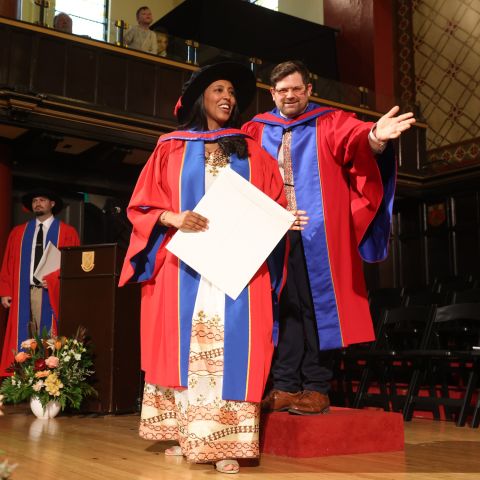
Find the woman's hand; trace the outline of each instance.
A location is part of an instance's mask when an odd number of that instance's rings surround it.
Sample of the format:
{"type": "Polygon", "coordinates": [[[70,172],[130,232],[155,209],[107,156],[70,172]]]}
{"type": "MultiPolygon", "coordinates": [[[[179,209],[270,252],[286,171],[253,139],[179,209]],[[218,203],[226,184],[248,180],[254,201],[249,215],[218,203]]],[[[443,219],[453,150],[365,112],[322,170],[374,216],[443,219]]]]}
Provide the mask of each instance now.
{"type": "Polygon", "coordinates": [[[164,212],[160,217],[160,223],[168,227],[173,227],[185,232],[197,232],[206,231],[208,228],[208,219],[197,213],[189,210],[178,213],[176,213],[169,211],[164,212]]]}
{"type": "Polygon", "coordinates": [[[296,219],[290,228],[290,230],[304,230],[304,226],[308,224],[309,218],[306,214],[307,212],[303,210],[296,210],[290,212],[295,215],[296,219]]]}

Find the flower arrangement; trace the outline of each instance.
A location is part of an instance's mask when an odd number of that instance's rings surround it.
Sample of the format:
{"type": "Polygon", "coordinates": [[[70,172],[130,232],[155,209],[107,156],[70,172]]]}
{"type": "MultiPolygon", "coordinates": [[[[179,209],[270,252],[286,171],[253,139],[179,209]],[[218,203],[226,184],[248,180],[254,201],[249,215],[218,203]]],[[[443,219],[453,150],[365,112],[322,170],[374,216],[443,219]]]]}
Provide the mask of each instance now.
{"type": "MultiPolygon", "coordinates": [[[[5,460],[0,460],[0,480],[9,480],[13,471],[17,466],[17,464],[12,464],[7,461],[9,460],[3,459],[5,460]]],[[[2,453],[4,452],[0,452],[0,456],[2,453]]]]}
{"type": "Polygon", "coordinates": [[[54,400],[59,402],[62,410],[68,406],[74,409],[79,409],[83,398],[97,393],[87,380],[94,372],[91,368],[93,364],[90,354],[84,342],[85,334],[85,329],[80,327],[73,338],[59,337],[49,337],[46,330],[39,336],[24,341],[21,345],[22,351],[17,352],[10,368],[14,375],[4,379],[0,387],[0,392],[4,397],[5,402],[19,403],[36,395],[44,409],[48,402],[54,400]]]}

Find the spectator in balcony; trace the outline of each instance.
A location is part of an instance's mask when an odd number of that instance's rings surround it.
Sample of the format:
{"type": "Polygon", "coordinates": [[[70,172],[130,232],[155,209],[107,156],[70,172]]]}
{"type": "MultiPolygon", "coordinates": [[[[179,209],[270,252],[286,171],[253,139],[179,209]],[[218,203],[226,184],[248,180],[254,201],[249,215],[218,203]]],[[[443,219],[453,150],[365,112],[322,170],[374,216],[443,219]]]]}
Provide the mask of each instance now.
{"type": "Polygon", "coordinates": [[[61,12],[54,16],[53,26],[55,30],[61,31],[65,33],[72,33],[72,28],[73,26],[71,17],[67,14],[63,12],[61,12]]]}
{"type": "Polygon", "coordinates": [[[157,42],[157,52],[158,56],[165,57],[168,55],[167,50],[169,42],[168,34],[166,32],[162,31],[158,31],[156,32],[157,42]]]}
{"type": "Polygon", "coordinates": [[[387,254],[395,181],[395,162],[390,140],[397,138],[415,122],[412,112],[397,116],[399,108],[395,107],[375,123],[358,121],[354,115],[331,107],[324,107],[308,102],[312,89],[307,68],[299,61],[289,61],[276,65],[271,74],[271,94],[276,108],[270,112],[258,115],[242,129],[252,135],[278,162],[284,181],[289,209],[305,208],[310,221],[303,231],[288,233],[290,244],[287,281],[280,302],[280,332],[271,370],[273,388],[264,400],[264,409],[272,411],[288,411],[295,414],[319,414],[328,412],[330,404],[328,394],[332,372],[322,363],[320,351],[344,347],[350,344],[371,341],[374,337],[361,261],[375,262],[384,259],[387,254]]]}
{"type": "Polygon", "coordinates": [[[7,325],[0,366],[0,376],[8,375],[6,369],[10,366],[14,359],[12,351],[20,350],[22,342],[35,334],[39,334],[45,328],[55,334],[56,321],[54,317],[45,279],[38,279],[33,275],[45,249],[49,242],[58,247],[79,245],[79,238],[76,229],[55,218],[55,214],[62,210],[63,201],[56,193],[46,189],[39,188],[28,193],[21,198],[24,208],[32,212],[35,218],[28,222],[15,227],[9,235],[0,273],[0,294],[2,307],[9,309],[7,325]]]}
{"type": "Polygon", "coordinates": [[[157,38],[154,32],[149,27],[153,21],[151,9],[147,6],[143,6],[138,9],[136,13],[136,17],[138,24],[133,26],[126,31],[124,38],[125,44],[131,48],[154,54],[157,54],[158,49],[157,44],[157,38]]]}
{"type": "MultiPolygon", "coordinates": [[[[259,436],[260,403],[273,351],[273,313],[272,292],[277,296],[283,270],[284,250],[264,263],[237,299],[233,301],[211,283],[182,262],[165,248],[172,236],[179,230],[194,234],[208,229],[208,219],[191,211],[224,168],[233,169],[281,205],[286,206],[282,180],[275,161],[250,138],[239,130],[239,113],[249,105],[255,92],[255,80],[249,68],[232,61],[207,66],[192,74],[175,109],[181,129],[160,137],[157,147],[141,173],[128,208],[128,215],[134,227],[120,280],[121,285],[127,282],[142,282],[142,366],[146,379],[139,434],[148,440],[177,440],[179,445],[165,450],[166,455],[184,455],[188,461],[200,463],[214,462],[218,471],[237,474],[239,467],[236,458],[256,458],[259,454],[259,436]]],[[[285,242],[279,242],[278,250],[285,249],[285,242]]]]}

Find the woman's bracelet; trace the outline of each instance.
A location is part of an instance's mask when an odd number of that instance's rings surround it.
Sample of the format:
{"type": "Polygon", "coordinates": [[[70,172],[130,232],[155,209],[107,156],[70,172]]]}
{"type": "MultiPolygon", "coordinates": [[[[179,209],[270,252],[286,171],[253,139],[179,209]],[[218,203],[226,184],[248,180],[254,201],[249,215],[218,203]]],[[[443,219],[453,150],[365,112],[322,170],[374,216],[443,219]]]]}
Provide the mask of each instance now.
{"type": "Polygon", "coordinates": [[[159,219],[161,224],[163,224],[165,226],[171,226],[166,224],[165,219],[167,213],[170,213],[170,211],[166,210],[161,214],[159,219]]]}

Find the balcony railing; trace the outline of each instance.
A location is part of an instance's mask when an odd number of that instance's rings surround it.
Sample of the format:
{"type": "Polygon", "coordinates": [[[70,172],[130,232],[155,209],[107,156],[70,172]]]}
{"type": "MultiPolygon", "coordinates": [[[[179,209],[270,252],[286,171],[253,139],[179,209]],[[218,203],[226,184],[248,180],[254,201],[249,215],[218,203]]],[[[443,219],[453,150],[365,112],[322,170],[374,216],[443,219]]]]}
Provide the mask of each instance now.
{"type": "MultiPolygon", "coordinates": [[[[108,8],[101,9],[97,7],[90,12],[79,13],[77,9],[73,13],[69,12],[70,24],[60,23],[55,24],[55,15],[61,13],[56,9],[58,2],[46,0],[32,0],[24,3],[21,20],[55,30],[55,27],[75,38],[86,38],[131,50],[125,42],[125,33],[131,25],[123,18],[118,17],[125,14],[124,2],[117,0],[110,0],[104,3],[108,8]]],[[[163,51],[164,40],[159,40],[159,46],[162,50],[156,55],[143,51],[146,55],[156,56],[195,66],[208,64],[220,58],[236,60],[250,65],[260,83],[269,85],[269,76],[274,65],[266,60],[234,53],[208,45],[198,43],[196,38],[182,38],[156,31],[157,37],[167,38],[168,47],[163,51]]],[[[399,99],[379,94],[362,86],[356,86],[321,77],[312,71],[311,81],[314,95],[325,100],[379,112],[386,111],[394,105],[402,105],[399,99]]],[[[404,105],[404,109],[414,109],[417,119],[420,114],[416,105],[404,105]]],[[[134,12],[131,8],[127,10],[130,19],[134,16],[134,12]]]]}
{"type": "MultiPolygon", "coordinates": [[[[247,120],[259,112],[270,110],[273,106],[268,84],[269,70],[272,66],[253,58],[249,59],[210,47],[185,43],[184,39],[173,39],[166,58],[74,34],[67,34],[50,28],[0,17],[0,43],[3,48],[0,54],[0,122],[15,124],[25,122],[36,128],[45,128],[90,138],[98,137],[151,150],[159,134],[174,129],[176,122],[173,111],[183,84],[197,67],[195,63],[205,63],[221,56],[249,62],[258,80],[257,95],[244,116],[247,120]]],[[[311,80],[314,94],[311,101],[335,106],[355,112],[363,120],[376,121],[381,115],[374,107],[382,99],[371,92],[313,75],[311,80]]],[[[410,174],[421,174],[425,156],[425,125],[420,124],[403,135],[398,143],[399,171],[410,174]]]]}

